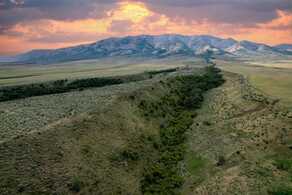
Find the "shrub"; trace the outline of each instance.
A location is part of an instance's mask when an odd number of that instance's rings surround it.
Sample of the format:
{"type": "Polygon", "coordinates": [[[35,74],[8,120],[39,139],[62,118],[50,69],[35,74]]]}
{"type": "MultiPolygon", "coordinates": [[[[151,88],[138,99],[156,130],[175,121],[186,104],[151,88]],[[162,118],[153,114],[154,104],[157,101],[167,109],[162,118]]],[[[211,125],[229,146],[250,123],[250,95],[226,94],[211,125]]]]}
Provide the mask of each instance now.
{"type": "Polygon", "coordinates": [[[221,155],[218,157],[218,161],[216,165],[219,166],[223,166],[226,162],[225,157],[221,155]]]}
{"type": "Polygon", "coordinates": [[[292,188],[288,186],[282,185],[284,186],[274,187],[275,188],[270,190],[267,192],[271,195],[292,195],[292,188]]]}
{"type": "Polygon", "coordinates": [[[122,159],[126,160],[130,160],[135,161],[139,160],[140,157],[138,152],[135,151],[130,149],[129,149],[122,151],[121,154],[122,159]]]}
{"type": "Polygon", "coordinates": [[[69,186],[70,191],[78,193],[79,191],[80,193],[82,183],[81,182],[78,177],[74,177],[70,185],[69,186]]]}
{"type": "Polygon", "coordinates": [[[292,160],[290,159],[278,159],[275,161],[275,165],[278,169],[286,171],[290,171],[291,170],[292,172],[292,160]]]}
{"type": "Polygon", "coordinates": [[[208,121],[203,121],[203,125],[207,126],[211,126],[211,123],[208,121]]]}

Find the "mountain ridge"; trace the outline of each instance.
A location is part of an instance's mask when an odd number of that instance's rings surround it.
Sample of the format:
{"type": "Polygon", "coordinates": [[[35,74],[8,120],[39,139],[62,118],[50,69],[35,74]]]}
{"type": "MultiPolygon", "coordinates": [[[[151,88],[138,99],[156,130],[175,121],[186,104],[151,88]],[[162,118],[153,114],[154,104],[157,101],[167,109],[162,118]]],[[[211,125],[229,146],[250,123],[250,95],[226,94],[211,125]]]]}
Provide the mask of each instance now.
{"type": "Polygon", "coordinates": [[[113,37],[101,40],[93,43],[58,49],[46,49],[34,50],[9,58],[9,61],[31,63],[41,63],[46,64],[78,60],[93,59],[97,59],[106,57],[123,56],[138,56],[160,58],[176,55],[199,56],[205,55],[207,53],[217,56],[235,57],[272,56],[292,55],[292,45],[286,44],[273,47],[265,44],[248,41],[240,41],[230,38],[225,39],[209,35],[200,35],[192,36],[173,34],[166,34],[164,35],[144,35],[120,37],[113,37]]]}

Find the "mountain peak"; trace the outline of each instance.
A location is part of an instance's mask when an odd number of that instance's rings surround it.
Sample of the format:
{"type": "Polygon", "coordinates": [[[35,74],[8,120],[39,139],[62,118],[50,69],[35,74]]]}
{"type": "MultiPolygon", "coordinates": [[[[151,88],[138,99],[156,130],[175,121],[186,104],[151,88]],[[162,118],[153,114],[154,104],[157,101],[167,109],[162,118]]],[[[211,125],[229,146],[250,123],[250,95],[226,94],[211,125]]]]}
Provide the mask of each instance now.
{"type": "Polygon", "coordinates": [[[165,34],[161,35],[144,35],[121,37],[114,37],[98,41],[94,43],[72,47],[53,50],[34,50],[24,54],[19,55],[14,58],[14,61],[34,63],[45,63],[43,64],[76,60],[91,59],[96,59],[105,57],[120,56],[139,56],[155,58],[156,57],[165,57],[177,54],[191,56],[201,55],[211,51],[213,55],[219,55],[232,54],[234,57],[262,55],[266,55],[270,54],[277,55],[289,54],[290,48],[292,52],[292,46],[284,45],[276,47],[272,47],[264,44],[260,44],[249,41],[237,41],[231,38],[225,39],[209,35],[200,35],[190,36],[175,34],[165,34]]]}

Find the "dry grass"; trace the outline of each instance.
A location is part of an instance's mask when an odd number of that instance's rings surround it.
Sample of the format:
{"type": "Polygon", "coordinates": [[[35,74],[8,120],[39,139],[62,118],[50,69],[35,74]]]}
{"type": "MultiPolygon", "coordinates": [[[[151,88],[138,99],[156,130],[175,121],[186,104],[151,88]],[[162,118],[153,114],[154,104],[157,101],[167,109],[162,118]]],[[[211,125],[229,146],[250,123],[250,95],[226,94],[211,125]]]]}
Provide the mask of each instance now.
{"type": "Polygon", "coordinates": [[[112,86],[108,87],[91,89],[60,94],[42,96],[23,99],[13,101],[3,102],[0,103],[0,142],[25,134],[32,132],[46,129],[54,124],[62,123],[62,121],[81,114],[90,112],[93,110],[101,110],[114,100],[118,96],[124,93],[128,93],[151,84],[155,81],[154,80],[144,81],[112,86]]]}
{"type": "Polygon", "coordinates": [[[81,78],[102,77],[117,76],[141,73],[147,71],[163,70],[166,69],[185,66],[184,63],[175,63],[181,60],[177,59],[168,59],[146,60],[142,58],[108,58],[110,59],[94,60],[88,60],[72,62],[68,62],[60,64],[42,65],[28,65],[8,66],[0,65],[0,86],[24,84],[47,81],[62,79],[74,79],[81,78]]]}
{"type": "Polygon", "coordinates": [[[254,66],[249,64],[245,64],[238,62],[231,62],[219,61],[218,63],[223,70],[224,70],[241,74],[245,76],[250,80],[251,84],[268,95],[281,100],[282,105],[292,109],[292,69],[282,68],[277,68],[258,66],[254,66]]]}

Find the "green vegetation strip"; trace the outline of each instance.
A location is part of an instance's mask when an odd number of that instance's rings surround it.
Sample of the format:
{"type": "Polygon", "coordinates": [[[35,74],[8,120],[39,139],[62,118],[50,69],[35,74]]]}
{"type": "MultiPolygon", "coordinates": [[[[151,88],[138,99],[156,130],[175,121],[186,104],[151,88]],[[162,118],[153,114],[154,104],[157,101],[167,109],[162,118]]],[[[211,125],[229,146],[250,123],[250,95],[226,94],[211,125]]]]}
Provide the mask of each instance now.
{"type": "Polygon", "coordinates": [[[286,172],[290,184],[284,183],[274,184],[274,186],[270,186],[273,188],[269,190],[269,194],[274,195],[291,195],[292,193],[292,188],[291,184],[292,178],[292,157],[290,151],[286,154],[281,154],[281,152],[276,156],[274,160],[274,164],[277,168],[277,169],[281,171],[286,172]]]}
{"type": "Polygon", "coordinates": [[[0,88],[0,102],[30,97],[43,95],[63,93],[76,90],[82,90],[87,88],[100,87],[131,82],[142,81],[153,77],[158,74],[175,72],[177,69],[168,69],[166,70],[154,71],[138,74],[125,76],[115,77],[93,78],[80,79],[76,80],[67,80],[67,79],[41,83],[37,83],[24,85],[4,87],[0,88]]]}
{"type": "Polygon", "coordinates": [[[158,100],[153,102],[142,100],[139,105],[140,108],[146,117],[158,118],[164,121],[160,126],[159,135],[152,141],[154,150],[153,153],[158,153],[157,157],[148,162],[144,169],[143,178],[141,182],[141,189],[143,194],[179,194],[183,182],[183,178],[180,169],[179,163],[183,160],[186,153],[186,148],[185,144],[186,136],[186,132],[193,123],[193,119],[196,115],[195,110],[199,108],[203,100],[203,93],[210,89],[217,87],[222,84],[224,80],[218,69],[212,66],[207,68],[205,75],[192,75],[178,76],[174,78],[170,78],[165,84],[169,87],[169,93],[158,100]]]}

